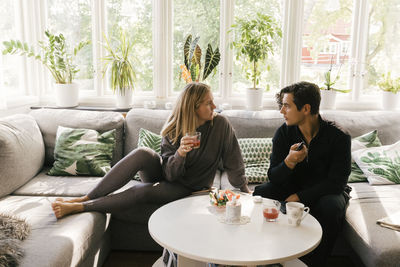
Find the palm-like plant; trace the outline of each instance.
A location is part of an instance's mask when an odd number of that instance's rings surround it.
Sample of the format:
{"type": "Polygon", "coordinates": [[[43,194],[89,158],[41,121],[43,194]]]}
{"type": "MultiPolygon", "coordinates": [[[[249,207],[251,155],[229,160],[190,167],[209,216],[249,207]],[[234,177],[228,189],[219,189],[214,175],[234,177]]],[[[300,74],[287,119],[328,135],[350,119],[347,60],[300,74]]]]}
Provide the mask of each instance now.
{"type": "Polygon", "coordinates": [[[185,42],[184,47],[184,65],[179,66],[183,72],[181,73],[182,77],[186,82],[206,80],[207,77],[214,71],[215,75],[217,65],[219,64],[220,58],[220,54],[218,46],[214,51],[210,43],[208,44],[204,60],[204,64],[201,63],[202,51],[198,43],[200,37],[196,37],[193,41],[192,35],[188,35],[185,42]]]}
{"type": "Polygon", "coordinates": [[[125,31],[120,30],[120,34],[119,39],[115,39],[117,46],[113,48],[108,38],[104,35],[105,42],[104,47],[109,53],[101,60],[104,62],[103,69],[103,77],[108,69],[111,68],[111,78],[110,80],[112,92],[120,91],[122,95],[125,95],[125,90],[133,90],[136,78],[136,74],[130,59],[133,52],[133,44],[126,36],[125,31]]]}
{"type": "Polygon", "coordinates": [[[57,35],[52,34],[50,31],[46,30],[44,35],[48,38],[47,42],[39,41],[40,52],[36,53],[34,48],[26,43],[18,40],[3,41],[5,49],[2,51],[3,55],[8,54],[15,54],[24,55],[28,57],[32,57],[35,59],[40,61],[50,72],[54,78],[56,83],[61,84],[70,84],[79,70],[75,64],[73,64],[73,59],[81,49],[90,43],[90,41],[82,41],[73,49],[73,53],[70,53],[67,48],[65,37],[61,33],[57,35]]]}
{"type": "Polygon", "coordinates": [[[251,64],[250,73],[248,73],[248,67],[244,64],[244,70],[246,74],[246,78],[251,80],[253,83],[253,89],[256,89],[259,82],[261,73],[258,67],[259,62],[263,62],[267,59],[269,54],[273,55],[278,40],[283,36],[280,28],[271,16],[261,14],[258,12],[256,17],[252,19],[238,19],[236,23],[232,25],[230,31],[237,30],[237,37],[235,41],[231,43],[231,47],[237,48],[237,59],[242,57],[251,64]]]}

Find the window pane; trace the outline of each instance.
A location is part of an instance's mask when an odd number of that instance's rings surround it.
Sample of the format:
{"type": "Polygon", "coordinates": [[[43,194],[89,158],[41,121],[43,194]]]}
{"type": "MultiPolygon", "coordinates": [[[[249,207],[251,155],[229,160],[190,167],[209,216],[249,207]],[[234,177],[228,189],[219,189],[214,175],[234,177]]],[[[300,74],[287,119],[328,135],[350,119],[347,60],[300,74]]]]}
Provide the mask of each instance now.
{"type": "Polygon", "coordinates": [[[349,89],[349,59],[351,36],[351,28],[353,0],[306,0],[304,8],[303,42],[301,64],[301,70],[300,79],[318,84],[321,87],[326,87],[324,75],[331,67],[331,82],[336,81],[332,88],[343,90],[349,89]]]}
{"type": "MultiPolygon", "coordinates": [[[[67,45],[69,46],[69,51],[72,52],[74,47],[81,41],[88,40],[92,41],[92,23],[91,0],[78,0],[72,1],[56,0],[48,1],[48,14],[49,18],[48,23],[48,27],[51,32],[55,34],[61,33],[65,36],[67,45]]],[[[75,81],[79,83],[81,90],[93,90],[93,77],[94,71],[93,66],[92,45],[88,45],[82,49],[74,60],[74,63],[78,65],[79,71],[76,76],[75,81]]]]}
{"type": "MultiPolygon", "coordinates": [[[[3,80],[3,89],[5,93],[4,95],[18,95],[23,94],[22,88],[19,88],[19,64],[21,57],[17,55],[7,55],[5,56],[1,55],[2,59],[0,67],[1,67],[2,76],[3,80]]],[[[14,7],[14,0],[4,0],[0,2],[0,44],[11,39],[16,39],[15,19],[14,16],[15,12],[14,7]]]]}
{"type": "MultiPolygon", "coordinates": [[[[174,17],[173,50],[174,48],[173,62],[174,92],[180,92],[185,85],[185,81],[179,77],[181,72],[179,65],[184,64],[184,54],[183,49],[186,38],[190,33],[193,37],[193,40],[196,37],[200,37],[198,45],[199,45],[202,51],[201,63],[203,65],[208,43],[212,45],[214,51],[219,45],[220,17],[220,0],[200,0],[187,2],[187,0],[174,0],[174,17]]],[[[213,92],[218,91],[218,71],[214,74],[216,75],[210,74],[204,82],[210,85],[213,92]]],[[[216,71],[219,67],[219,64],[216,69],[216,71]]]]}
{"type": "Polygon", "coordinates": [[[153,91],[153,62],[152,39],[152,1],[134,0],[111,0],[107,2],[107,12],[108,19],[107,23],[108,31],[108,36],[119,39],[119,30],[120,28],[125,30],[127,35],[134,44],[134,49],[132,55],[132,60],[137,80],[135,91],[153,91]]]}
{"type": "MultiPolygon", "coordinates": [[[[272,16],[278,25],[282,25],[282,20],[283,0],[271,0],[267,1],[257,0],[235,0],[235,19],[254,18],[258,12],[267,15],[272,16]]],[[[280,37],[276,42],[276,48],[272,57],[270,54],[264,64],[260,64],[259,67],[261,72],[260,81],[257,87],[262,88],[269,88],[273,92],[279,89],[281,58],[281,52],[280,37]]],[[[233,93],[244,93],[247,88],[253,87],[251,80],[246,78],[245,72],[243,70],[243,66],[250,66],[248,62],[242,59],[236,59],[237,50],[234,50],[233,81],[233,93]]]]}
{"type": "Polygon", "coordinates": [[[392,78],[400,76],[400,2],[397,0],[384,1],[385,5],[379,1],[370,1],[370,9],[368,15],[369,26],[368,45],[367,54],[365,59],[366,73],[366,79],[363,93],[377,93],[379,89],[377,83],[381,77],[381,75],[390,71],[392,78]]]}

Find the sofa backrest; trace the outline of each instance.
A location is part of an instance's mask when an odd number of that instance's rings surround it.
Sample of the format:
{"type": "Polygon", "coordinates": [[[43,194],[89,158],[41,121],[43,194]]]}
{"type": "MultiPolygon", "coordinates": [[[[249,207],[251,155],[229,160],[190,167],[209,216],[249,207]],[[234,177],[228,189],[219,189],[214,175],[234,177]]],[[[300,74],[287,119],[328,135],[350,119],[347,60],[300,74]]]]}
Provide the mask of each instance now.
{"type": "Polygon", "coordinates": [[[116,128],[116,146],[114,151],[112,164],[113,165],[121,159],[123,154],[123,145],[124,119],[121,113],[113,112],[87,111],[78,110],[57,109],[38,109],[30,112],[30,115],[34,117],[39,126],[41,133],[42,133],[45,146],[45,161],[46,165],[52,165],[54,161],[54,150],[58,125],[71,128],[79,128],[92,129],[102,133],[116,128]]]}
{"type": "MultiPolygon", "coordinates": [[[[349,133],[352,137],[356,137],[373,130],[377,129],[380,140],[385,145],[394,143],[400,139],[400,112],[382,111],[359,111],[355,112],[332,110],[321,112],[321,116],[325,119],[332,121],[341,128],[349,133]]],[[[227,110],[220,113],[228,118],[236,132],[237,138],[252,138],[273,137],[275,132],[284,122],[283,115],[277,110],[250,111],[242,110],[227,110]]],[[[125,155],[137,147],[139,129],[143,128],[159,134],[161,129],[169,115],[170,111],[164,110],[133,109],[127,114],[125,124],[126,135],[125,146],[125,155]]]]}
{"type": "Polygon", "coordinates": [[[18,114],[0,119],[0,197],[2,197],[9,194],[24,184],[36,175],[43,167],[45,151],[42,136],[38,126],[34,118],[26,114],[18,114]]]}

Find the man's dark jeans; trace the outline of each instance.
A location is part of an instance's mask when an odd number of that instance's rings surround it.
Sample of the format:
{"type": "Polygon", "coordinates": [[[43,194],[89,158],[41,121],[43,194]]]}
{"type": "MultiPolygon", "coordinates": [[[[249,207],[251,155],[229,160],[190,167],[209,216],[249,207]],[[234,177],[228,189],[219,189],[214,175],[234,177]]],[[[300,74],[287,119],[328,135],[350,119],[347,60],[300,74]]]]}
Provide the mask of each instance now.
{"type": "MultiPolygon", "coordinates": [[[[318,221],[321,225],[323,232],[321,242],[315,250],[299,259],[309,266],[324,266],[329,255],[330,255],[336,240],[341,230],[349,199],[347,192],[342,194],[334,195],[327,195],[323,196],[314,203],[304,203],[305,205],[310,207],[310,212],[318,221]]],[[[289,185],[284,187],[277,186],[270,182],[257,186],[254,191],[253,195],[259,195],[263,197],[279,200],[285,200],[287,197],[296,192],[293,186],[289,185]]]]}

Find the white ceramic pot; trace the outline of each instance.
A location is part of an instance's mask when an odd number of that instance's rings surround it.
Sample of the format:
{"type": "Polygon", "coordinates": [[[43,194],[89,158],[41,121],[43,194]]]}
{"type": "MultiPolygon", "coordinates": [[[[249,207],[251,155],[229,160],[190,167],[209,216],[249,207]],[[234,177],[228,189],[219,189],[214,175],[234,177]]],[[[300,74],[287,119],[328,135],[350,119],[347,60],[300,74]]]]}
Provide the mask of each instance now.
{"type": "Polygon", "coordinates": [[[116,107],[119,108],[130,108],[132,104],[132,90],[130,89],[126,89],[122,92],[121,90],[118,90],[115,92],[116,96],[116,107]]]}
{"type": "Polygon", "coordinates": [[[262,110],[263,90],[262,88],[247,88],[246,91],[246,109],[249,110],[257,111],[258,110],[262,110]]]}
{"type": "Polygon", "coordinates": [[[382,108],[385,110],[394,110],[398,108],[399,108],[400,98],[400,93],[394,94],[396,93],[386,91],[382,91],[382,108]]]}
{"type": "Polygon", "coordinates": [[[78,106],[79,102],[79,87],[77,83],[65,84],[61,84],[55,83],[54,86],[56,98],[56,105],[59,107],[74,107],[78,106]]]}
{"type": "Polygon", "coordinates": [[[321,90],[321,98],[320,109],[333,109],[335,108],[336,98],[336,91],[332,90],[321,90]]]}

